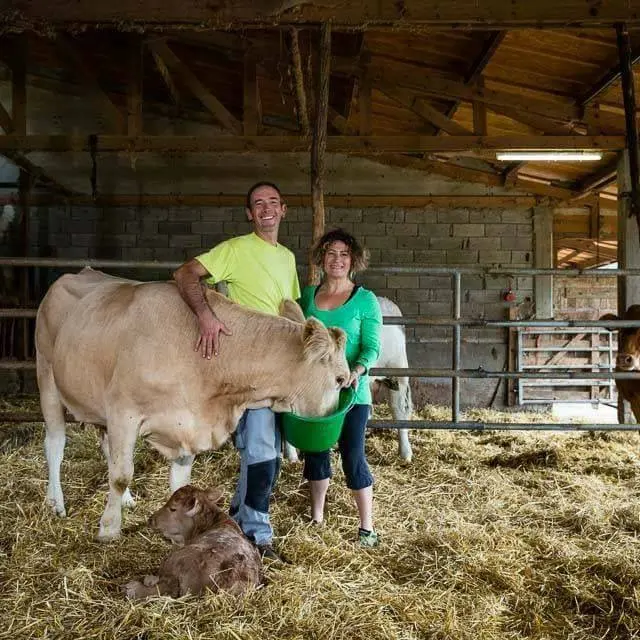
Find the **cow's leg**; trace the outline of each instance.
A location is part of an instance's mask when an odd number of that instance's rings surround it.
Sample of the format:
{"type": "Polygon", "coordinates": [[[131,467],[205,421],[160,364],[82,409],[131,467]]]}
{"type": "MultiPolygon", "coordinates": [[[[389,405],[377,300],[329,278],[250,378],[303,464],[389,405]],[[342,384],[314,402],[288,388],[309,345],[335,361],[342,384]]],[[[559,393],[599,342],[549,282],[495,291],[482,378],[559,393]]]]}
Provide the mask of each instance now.
{"type": "MultiPolygon", "coordinates": [[[[398,391],[391,390],[390,393],[392,413],[395,421],[403,421],[410,420],[413,412],[413,407],[408,377],[398,377],[398,391]]],[[[412,448],[409,439],[409,430],[405,429],[398,429],[398,435],[399,455],[402,460],[406,462],[411,462],[412,458],[412,448]]]]}
{"type": "Polygon", "coordinates": [[[178,458],[172,461],[170,472],[170,489],[172,493],[178,489],[190,483],[192,466],[195,458],[193,455],[186,455],[178,458]]]}
{"type": "Polygon", "coordinates": [[[287,441],[284,441],[284,455],[285,459],[291,462],[299,462],[299,458],[297,449],[287,441]]]}
{"type": "Polygon", "coordinates": [[[132,479],[134,470],[133,459],[134,450],[139,424],[139,419],[128,412],[117,416],[108,416],[108,447],[110,456],[109,461],[109,490],[106,508],[101,518],[98,538],[104,542],[119,537],[121,531],[122,511],[122,498],[132,479]]]}
{"type": "MultiPolygon", "coordinates": [[[[108,436],[106,428],[98,427],[101,449],[106,460],[108,469],[110,467],[110,457],[108,436]]],[[[126,508],[133,508],[136,504],[128,486],[122,496],[122,506],[126,508]]]]}
{"type": "Polygon", "coordinates": [[[48,468],[47,502],[55,514],[62,517],[66,516],[66,512],[60,478],[61,463],[63,459],[66,436],[64,410],[54,378],[51,365],[46,361],[44,357],[38,354],[37,359],[37,376],[40,395],[40,402],[46,428],[45,443],[45,451],[48,468]]]}

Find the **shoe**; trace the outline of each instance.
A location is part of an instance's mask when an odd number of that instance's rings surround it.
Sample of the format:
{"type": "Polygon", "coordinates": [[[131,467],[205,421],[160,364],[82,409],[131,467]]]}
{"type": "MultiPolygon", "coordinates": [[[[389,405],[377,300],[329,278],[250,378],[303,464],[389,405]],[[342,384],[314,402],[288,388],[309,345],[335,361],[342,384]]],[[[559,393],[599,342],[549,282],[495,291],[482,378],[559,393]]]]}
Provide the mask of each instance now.
{"type": "Polygon", "coordinates": [[[263,544],[257,544],[256,547],[263,561],[268,560],[266,561],[285,563],[285,561],[282,557],[277,554],[270,543],[265,543],[263,544]]]}
{"type": "Polygon", "coordinates": [[[378,534],[374,530],[370,531],[359,529],[359,534],[358,534],[360,546],[370,548],[378,546],[379,542],[378,534]]]}

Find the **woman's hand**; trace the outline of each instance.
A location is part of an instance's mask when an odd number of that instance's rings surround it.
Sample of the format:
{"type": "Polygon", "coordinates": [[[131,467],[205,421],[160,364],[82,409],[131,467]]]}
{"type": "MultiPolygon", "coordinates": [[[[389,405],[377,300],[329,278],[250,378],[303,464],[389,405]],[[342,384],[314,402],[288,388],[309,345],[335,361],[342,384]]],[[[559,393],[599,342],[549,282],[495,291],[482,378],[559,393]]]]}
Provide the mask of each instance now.
{"type": "Polygon", "coordinates": [[[344,386],[347,388],[351,386],[355,389],[357,389],[361,375],[365,372],[361,365],[356,365],[353,370],[351,370],[349,378],[346,382],[344,386]]]}

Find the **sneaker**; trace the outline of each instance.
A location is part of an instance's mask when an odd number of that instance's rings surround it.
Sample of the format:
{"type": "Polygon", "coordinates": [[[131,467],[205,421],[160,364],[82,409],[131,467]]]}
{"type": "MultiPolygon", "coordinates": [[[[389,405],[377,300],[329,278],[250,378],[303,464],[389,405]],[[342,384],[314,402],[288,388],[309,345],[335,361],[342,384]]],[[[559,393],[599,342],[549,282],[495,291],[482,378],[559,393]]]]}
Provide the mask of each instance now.
{"type": "Polygon", "coordinates": [[[373,547],[377,547],[379,543],[378,535],[375,531],[371,531],[360,529],[358,535],[359,539],[359,543],[361,547],[366,547],[370,548],[373,547]]]}
{"type": "Polygon", "coordinates": [[[277,554],[270,543],[266,543],[262,544],[257,544],[256,547],[263,561],[278,562],[283,563],[285,562],[283,558],[277,554]]]}

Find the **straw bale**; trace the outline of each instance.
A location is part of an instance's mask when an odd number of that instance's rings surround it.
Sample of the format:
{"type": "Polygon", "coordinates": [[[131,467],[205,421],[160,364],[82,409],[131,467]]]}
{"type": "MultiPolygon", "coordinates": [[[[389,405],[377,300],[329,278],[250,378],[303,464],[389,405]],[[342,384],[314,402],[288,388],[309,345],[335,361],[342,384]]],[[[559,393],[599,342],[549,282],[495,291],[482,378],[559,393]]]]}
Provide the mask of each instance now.
{"type": "MultiPolygon", "coordinates": [[[[125,600],[119,586],[155,568],[168,553],[168,543],[147,529],[146,518],[167,499],[168,464],[143,444],[136,450],[136,473],[132,489],[139,503],[125,514],[122,539],[105,545],[95,538],[106,495],[106,470],[92,426],[70,425],[62,474],[69,516],[57,520],[45,509],[46,471],[42,425],[0,424],[0,638],[230,639],[454,639],[458,640],[636,638],[640,627],[640,502],[640,442],[636,433],[587,434],[413,431],[414,461],[408,467],[397,458],[395,432],[375,432],[367,439],[367,451],[375,478],[375,522],[382,541],[378,549],[360,549],[355,543],[358,520],[336,455],[324,526],[312,526],[308,516],[308,493],[298,464],[285,464],[274,496],[273,515],[277,546],[292,563],[267,567],[267,585],[238,598],[223,593],[172,600],[162,596],[139,604],[125,600]]],[[[231,445],[197,457],[192,481],[200,486],[220,485],[231,499],[239,460],[231,445]]],[[[487,413],[467,411],[463,419],[490,421],[552,421],[545,414],[487,413]]],[[[421,411],[420,418],[447,420],[450,408],[430,406],[421,411]]],[[[2,399],[4,408],[22,409],[32,401],[2,399]]]]}

